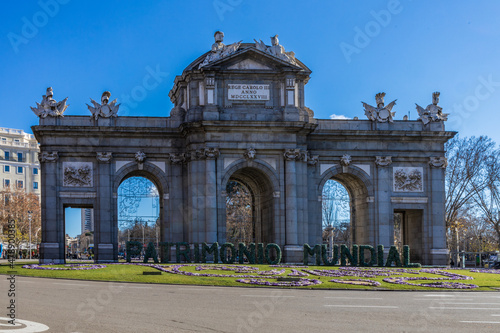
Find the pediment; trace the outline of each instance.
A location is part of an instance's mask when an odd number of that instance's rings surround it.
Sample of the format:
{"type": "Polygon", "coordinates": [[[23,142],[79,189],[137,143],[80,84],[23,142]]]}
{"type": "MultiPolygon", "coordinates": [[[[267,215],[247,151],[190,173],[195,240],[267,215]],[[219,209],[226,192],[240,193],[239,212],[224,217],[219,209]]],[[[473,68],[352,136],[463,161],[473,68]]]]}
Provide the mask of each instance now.
{"type": "Polygon", "coordinates": [[[234,70],[272,70],[274,69],[270,67],[265,64],[259,62],[252,59],[244,59],[231,65],[227,67],[227,69],[234,70]]]}
{"type": "Polygon", "coordinates": [[[295,64],[283,60],[273,56],[266,52],[256,49],[255,45],[247,43],[248,44],[242,44],[236,52],[211,62],[205,65],[200,65],[210,52],[208,52],[201,56],[188,66],[186,70],[200,69],[201,70],[224,70],[245,71],[249,70],[268,71],[279,71],[286,70],[296,72],[302,72],[311,73],[310,69],[297,59],[295,64]]]}

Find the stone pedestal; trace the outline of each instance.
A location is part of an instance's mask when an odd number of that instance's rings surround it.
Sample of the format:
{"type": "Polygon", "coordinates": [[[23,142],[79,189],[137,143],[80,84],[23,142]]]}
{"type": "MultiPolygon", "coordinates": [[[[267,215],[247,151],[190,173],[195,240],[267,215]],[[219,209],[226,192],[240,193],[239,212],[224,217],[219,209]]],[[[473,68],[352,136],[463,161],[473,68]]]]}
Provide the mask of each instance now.
{"type": "Polygon", "coordinates": [[[285,245],[283,250],[282,259],[282,263],[302,263],[303,259],[303,246],[297,245],[285,245]]]}

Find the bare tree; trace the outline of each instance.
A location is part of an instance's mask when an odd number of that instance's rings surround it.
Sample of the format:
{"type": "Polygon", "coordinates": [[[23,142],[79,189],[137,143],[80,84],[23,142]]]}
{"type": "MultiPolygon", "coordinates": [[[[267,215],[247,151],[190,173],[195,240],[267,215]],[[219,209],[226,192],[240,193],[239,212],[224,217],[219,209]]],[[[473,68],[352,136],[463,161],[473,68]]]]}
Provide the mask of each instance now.
{"type": "Polygon", "coordinates": [[[324,186],[322,196],[322,220],[323,234],[322,236],[325,242],[329,242],[330,246],[336,243],[350,245],[351,232],[350,223],[350,201],[348,192],[343,185],[336,181],[332,180],[328,180],[324,186]]]}
{"type": "Polygon", "coordinates": [[[452,234],[453,244],[449,244],[450,247],[458,252],[458,240],[459,230],[462,225],[461,221],[470,208],[476,203],[473,197],[479,192],[482,192],[488,185],[484,173],[488,161],[495,148],[495,144],[492,140],[485,136],[465,138],[461,138],[457,136],[446,143],[446,154],[448,162],[448,166],[446,172],[446,192],[445,215],[446,226],[452,234]]]}
{"type": "Polygon", "coordinates": [[[227,186],[226,209],[226,237],[227,241],[237,245],[239,242],[248,243],[254,242],[254,229],[252,213],[252,197],[251,193],[247,187],[235,181],[230,181],[227,186]]]}
{"type": "Polygon", "coordinates": [[[495,231],[497,244],[500,248],[500,164],[499,160],[500,152],[495,150],[489,157],[486,163],[485,169],[484,180],[485,186],[482,187],[478,186],[474,189],[474,194],[473,199],[483,215],[483,220],[495,231]]]}

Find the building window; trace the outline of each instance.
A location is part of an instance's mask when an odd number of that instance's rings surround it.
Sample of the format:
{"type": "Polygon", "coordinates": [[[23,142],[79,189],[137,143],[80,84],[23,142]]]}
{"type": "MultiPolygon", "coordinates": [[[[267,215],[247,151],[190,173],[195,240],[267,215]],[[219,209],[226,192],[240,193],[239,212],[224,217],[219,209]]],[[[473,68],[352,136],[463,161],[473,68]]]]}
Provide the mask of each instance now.
{"type": "Polygon", "coordinates": [[[4,158],[6,161],[10,160],[10,153],[9,151],[5,151],[4,154],[4,158]]]}
{"type": "Polygon", "coordinates": [[[5,165],[4,167],[4,171],[5,173],[9,173],[10,171],[10,166],[9,165],[5,165]]]}
{"type": "Polygon", "coordinates": [[[6,138],[1,138],[2,141],[1,142],[2,144],[6,144],[7,140],[6,138]]]}
{"type": "Polygon", "coordinates": [[[19,189],[23,189],[24,183],[23,185],[23,181],[19,180],[17,182],[17,188],[19,189]]]}
{"type": "Polygon", "coordinates": [[[38,175],[38,168],[33,168],[33,173],[34,175],[38,175]]]}
{"type": "Polygon", "coordinates": [[[33,189],[36,189],[34,190],[38,189],[38,182],[34,182],[33,185],[33,189]]]}
{"type": "Polygon", "coordinates": [[[23,174],[23,167],[22,166],[18,166],[17,169],[17,173],[19,174],[23,174]]]}
{"type": "Polygon", "coordinates": [[[8,179],[4,179],[4,185],[3,183],[4,188],[8,188],[10,185],[10,180],[8,179]]]}
{"type": "Polygon", "coordinates": [[[19,162],[22,162],[23,160],[23,153],[17,153],[17,158],[19,162]]]}
{"type": "Polygon", "coordinates": [[[10,196],[7,194],[5,194],[4,197],[4,201],[5,205],[8,205],[10,200],[10,196]]]}

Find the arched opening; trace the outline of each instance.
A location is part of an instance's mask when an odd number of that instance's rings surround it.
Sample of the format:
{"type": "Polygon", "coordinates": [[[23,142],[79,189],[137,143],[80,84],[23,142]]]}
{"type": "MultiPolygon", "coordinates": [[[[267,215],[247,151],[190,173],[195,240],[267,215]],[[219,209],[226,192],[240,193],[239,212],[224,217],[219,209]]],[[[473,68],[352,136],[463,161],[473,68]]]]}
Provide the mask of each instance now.
{"type": "Polygon", "coordinates": [[[225,233],[225,240],[237,243],[238,241],[261,243],[270,243],[275,241],[274,228],[274,207],[273,188],[268,178],[263,172],[258,169],[250,167],[244,167],[234,172],[229,179],[226,185],[226,196],[225,233]]]}
{"type": "Polygon", "coordinates": [[[358,245],[367,244],[374,245],[376,237],[373,224],[370,222],[369,207],[370,198],[369,194],[372,189],[371,183],[365,175],[364,171],[358,169],[354,167],[349,167],[349,172],[344,172],[343,167],[338,166],[330,169],[326,172],[320,184],[319,189],[323,200],[325,187],[328,191],[330,182],[334,181],[338,184],[343,187],[343,190],[336,185],[336,188],[341,192],[339,206],[346,208],[346,200],[348,200],[348,206],[349,218],[346,213],[340,217],[350,221],[350,235],[348,242],[340,242],[347,245],[358,244],[358,245]]]}
{"type": "Polygon", "coordinates": [[[118,212],[118,255],[119,259],[123,259],[126,255],[126,241],[137,241],[144,244],[144,249],[151,241],[155,246],[159,254],[159,242],[161,241],[160,218],[160,204],[158,188],[148,178],[135,176],[125,179],[118,188],[118,200],[117,204],[118,212]]]}
{"type": "Polygon", "coordinates": [[[344,244],[350,247],[351,245],[352,232],[351,228],[350,199],[347,189],[340,183],[333,179],[328,179],[324,185],[322,196],[322,235],[323,243],[327,245],[328,253],[332,253],[333,249],[333,244],[344,244]]]}

